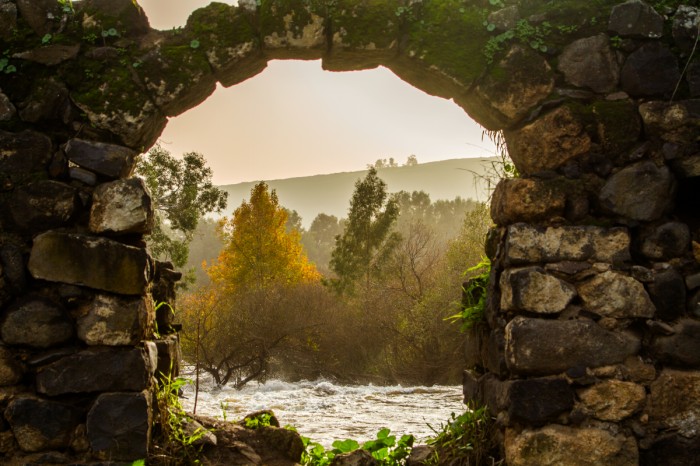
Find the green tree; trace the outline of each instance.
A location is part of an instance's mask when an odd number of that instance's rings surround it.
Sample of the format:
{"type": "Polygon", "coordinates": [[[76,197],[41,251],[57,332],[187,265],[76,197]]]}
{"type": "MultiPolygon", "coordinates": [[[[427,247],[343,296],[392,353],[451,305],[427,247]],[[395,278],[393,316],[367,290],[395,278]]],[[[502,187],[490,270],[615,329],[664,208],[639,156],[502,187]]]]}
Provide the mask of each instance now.
{"type": "Polygon", "coordinates": [[[362,280],[365,288],[369,289],[372,279],[381,277],[388,258],[400,239],[400,234],[391,231],[399,213],[398,203],[395,197],[387,194],[386,183],[378,177],[376,168],[370,168],[365,178],[356,182],[354,192],[350,204],[347,222],[343,234],[336,237],[335,247],[332,253],[330,268],[338,276],[329,282],[340,292],[352,292],[357,282],[362,280]]]}
{"type": "Polygon", "coordinates": [[[343,233],[344,225],[344,221],[337,218],[336,216],[321,213],[316,216],[308,230],[302,233],[302,244],[308,255],[310,261],[316,264],[317,268],[322,275],[328,276],[330,272],[329,265],[332,251],[335,245],[335,237],[343,233]]]}
{"type": "Polygon", "coordinates": [[[194,152],[185,153],[181,159],[173,158],[169,152],[157,144],[147,154],[139,159],[136,168],[136,175],[144,179],[151,193],[156,213],[155,229],[147,240],[155,257],[162,260],[171,260],[176,267],[183,267],[187,262],[190,242],[201,218],[209,212],[221,212],[227,206],[227,193],[212,185],[212,171],[201,154],[194,152]]]}

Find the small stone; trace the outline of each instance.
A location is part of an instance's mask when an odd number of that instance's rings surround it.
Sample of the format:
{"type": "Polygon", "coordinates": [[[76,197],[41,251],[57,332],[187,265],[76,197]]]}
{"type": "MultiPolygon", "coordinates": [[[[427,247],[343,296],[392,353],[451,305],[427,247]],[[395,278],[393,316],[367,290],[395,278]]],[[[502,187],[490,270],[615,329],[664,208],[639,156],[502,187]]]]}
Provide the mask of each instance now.
{"type": "Polygon", "coordinates": [[[682,276],[679,272],[672,268],[655,273],[654,281],[648,287],[649,294],[653,303],[656,308],[655,318],[665,321],[674,321],[684,313],[686,305],[686,287],[682,276]]]}
{"type": "Polygon", "coordinates": [[[13,57],[41,64],[47,66],[54,66],[68,60],[76,58],[80,49],[80,45],[51,45],[37,48],[24,52],[14,54],[13,57]]]}
{"type": "Polygon", "coordinates": [[[73,324],[62,309],[54,303],[42,298],[34,298],[23,302],[9,309],[6,313],[0,327],[0,332],[3,342],[10,345],[24,345],[36,348],[48,348],[65,342],[73,337],[73,324]]]}
{"type": "Polygon", "coordinates": [[[630,277],[617,272],[609,271],[597,275],[584,283],[578,286],[578,293],[587,309],[601,316],[619,318],[633,318],[644,317],[649,318],[654,316],[655,308],[644,287],[641,283],[630,277]]]}
{"type": "Polygon", "coordinates": [[[684,368],[700,368],[700,322],[690,319],[683,319],[673,327],[674,334],[667,336],[657,336],[652,345],[652,350],[661,362],[671,365],[678,366],[684,368]]]}
{"type": "Polygon", "coordinates": [[[634,97],[645,96],[657,96],[670,97],[681,77],[677,58],[664,43],[648,42],[627,57],[621,71],[621,85],[624,91],[634,97]]]}
{"type": "Polygon", "coordinates": [[[84,168],[113,179],[124,178],[130,175],[135,165],[136,152],[126,147],[105,143],[88,141],[79,139],[71,139],[66,145],[64,150],[69,160],[74,163],[84,168]]]}
{"type": "Polygon", "coordinates": [[[641,251],[648,259],[666,261],[672,258],[684,256],[690,249],[690,230],[687,224],[678,222],[668,222],[646,231],[643,237],[641,251]]]}
{"type": "Polygon", "coordinates": [[[608,36],[604,34],[577,40],[566,46],[559,57],[558,68],[564,75],[567,81],[574,86],[589,88],[598,93],[606,93],[615,89],[619,80],[620,68],[616,55],[610,46],[608,36]]]}
{"type": "Polygon", "coordinates": [[[646,362],[639,356],[631,356],[624,361],[625,368],[627,369],[626,373],[630,381],[640,384],[646,384],[656,379],[656,369],[654,365],[646,362]]]}
{"type": "Polygon", "coordinates": [[[675,334],[675,330],[670,325],[663,322],[656,321],[650,320],[646,321],[647,326],[653,334],[660,335],[666,335],[666,336],[675,334]]]}
{"type": "Polygon", "coordinates": [[[666,101],[650,101],[642,103],[639,107],[639,112],[644,122],[645,132],[648,136],[660,138],[664,141],[675,143],[681,145],[687,145],[697,142],[697,128],[700,123],[700,100],[694,100],[670,102],[666,101]]]}
{"type": "Polygon", "coordinates": [[[406,461],[406,466],[423,466],[428,463],[429,459],[434,456],[436,452],[435,448],[429,445],[415,445],[411,450],[408,458],[406,461]]]}
{"type": "Polygon", "coordinates": [[[5,412],[5,416],[21,449],[26,452],[35,452],[45,450],[66,448],[70,443],[71,436],[79,422],[79,411],[70,405],[26,396],[21,396],[10,402],[5,412]]]}
{"type": "Polygon", "coordinates": [[[644,387],[635,383],[616,380],[607,380],[584,389],[579,392],[579,398],[587,411],[591,412],[594,417],[603,421],[607,421],[618,422],[629,417],[641,409],[646,399],[646,392],[644,387]]]}
{"type": "Polygon", "coordinates": [[[617,5],[612,9],[608,27],[609,31],[623,37],[652,38],[660,38],[663,34],[664,18],[651,6],[640,0],[628,0],[627,2],[617,5]]]}
{"type": "Polygon", "coordinates": [[[576,295],[576,291],[573,286],[546,273],[538,266],[518,269],[508,269],[500,277],[501,297],[501,310],[519,310],[544,314],[560,313],[566,307],[576,295]]]}
{"type": "Polygon", "coordinates": [[[700,176],[700,155],[689,156],[680,158],[673,161],[672,165],[674,169],[674,172],[678,174],[680,178],[685,178],[696,177],[700,176]]]}
{"type": "MultiPolygon", "coordinates": [[[[16,108],[9,99],[4,93],[0,92],[0,121],[8,121],[12,119],[16,114],[16,108]]],[[[2,4],[0,4],[0,9],[2,8],[2,4]]]]}
{"type": "Polygon", "coordinates": [[[506,31],[512,29],[514,29],[517,23],[520,19],[520,14],[519,9],[515,4],[490,13],[488,17],[488,23],[493,24],[498,31],[506,31]]]}
{"type": "Polygon", "coordinates": [[[97,183],[97,175],[94,173],[85,169],[78,167],[69,167],[69,177],[73,180],[83,183],[88,186],[95,186],[97,183]]]}
{"type": "Polygon", "coordinates": [[[650,161],[644,161],[624,168],[611,176],[601,190],[599,197],[602,207],[610,212],[626,218],[642,221],[652,221],[661,217],[672,203],[675,186],[674,180],[668,168],[664,166],[660,168],[650,161]]]}
{"type": "Polygon", "coordinates": [[[104,460],[131,461],[148,457],[151,434],[152,414],[150,399],[151,395],[147,390],[139,393],[106,393],[99,396],[88,413],[87,422],[87,434],[92,452],[99,458],[104,460]]]}
{"type": "Polygon", "coordinates": [[[656,380],[650,384],[650,393],[646,411],[649,415],[649,422],[651,427],[666,431],[671,430],[684,437],[690,439],[697,438],[700,433],[700,389],[700,371],[683,371],[665,368],[656,380]]]}
{"type": "Polygon", "coordinates": [[[128,298],[103,294],[97,294],[94,299],[81,310],[82,315],[77,321],[77,329],[78,337],[89,345],[121,346],[135,345],[146,338],[148,333],[152,330],[154,311],[150,299],[142,297],[136,298],[128,298]]]}
{"type": "Polygon", "coordinates": [[[377,466],[380,464],[367,450],[359,449],[351,452],[338,454],[334,457],[329,466],[377,466]]]}
{"type": "Polygon", "coordinates": [[[22,366],[13,356],[12,352],[3,346],[0,346],[0,387],[12,386],[17,384],[21,381],[24,371],[22,366]]]}
{"type": "Polygon", "coordinates": [[[153,229],[154,221],[154,214],[151,197],[143,180],[138,177],[101,184],[94,190],[89,225],[91,232],[101,234],[105,233],[120,234],[142,233],[147,234],[153,229]]]}

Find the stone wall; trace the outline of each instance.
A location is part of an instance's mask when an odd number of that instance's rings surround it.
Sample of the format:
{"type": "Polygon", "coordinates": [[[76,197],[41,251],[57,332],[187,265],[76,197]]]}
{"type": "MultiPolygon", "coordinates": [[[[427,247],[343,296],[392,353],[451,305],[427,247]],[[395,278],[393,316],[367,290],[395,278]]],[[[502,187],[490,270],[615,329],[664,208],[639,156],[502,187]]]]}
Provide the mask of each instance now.
{"type": "Polygon", "coordinates": [[[322,59],[324,68],[337,71],[386,66],[407,82],[433,95],[452,99],[489,130],[501,130],[521,177],[500,182],[491,203],[495,227],[486,246],[493,263],[486,323],[474,330],[465,381],[465,397],[486,403],[497,418],[508,465],[572,464],[696,464],[700,445],[700,225],[697,212],[700,188],[700,62],[695,51],[700,12],[677,2],[659,12],[640,1],[523,1],[285,0],[241,1],[241,8],[216,3],[194,12],[183,29],[156,32],[133,0],[84,0],[71,7],[52,0],[0,0],[0,398],[0,455],[44,463],[136,459],[145,456],[149,447],[155,374],[178,356],[175,335],[155,342],[153,301],[170,300],[175,272],[151,258],[142,239],[152,226],[152,202],[142,183],[131,176],[136,157],[154,142],[170,118],[204,101],[218,83],[228,87],[258,74],[270,59],[322,59]]]}

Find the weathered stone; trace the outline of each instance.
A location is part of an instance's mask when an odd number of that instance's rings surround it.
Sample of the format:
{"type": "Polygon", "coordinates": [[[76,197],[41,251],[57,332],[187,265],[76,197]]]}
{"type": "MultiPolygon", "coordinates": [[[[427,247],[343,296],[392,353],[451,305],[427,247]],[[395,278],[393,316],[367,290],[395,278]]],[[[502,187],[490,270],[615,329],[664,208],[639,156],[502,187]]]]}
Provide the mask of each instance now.
{"type": "Polygon", "coordinates": [[[69,94],[66,87],[52,78],[39,79],[34,82],[30,94],[18,107],[20,117],[24,122],[36,123],[43,120],[52,120],[50,119],[62,120],[67,104],[69,94]]]}
{"type": "Polygon", "coordinates": [[[84,168],[113,179],[124,178],[130,175],[135,165],[136,152],[126,147],[98,142],[87,141],[79,139],[71,139],[66,145],[64,149],[69,160],[74,163],[84,168]]]}
{"type": "Polygon", "coordinates": [[[85,14],[86,18],[83,22],[83,28],[90,30],[108,30],[111,28],[118,30],[123,35],[128,37],[141,35],[149,32],[150,28],[148,19],[140,6],[136,3],[130,0],[83,0],[78,7],[80,12],[85,14]]]}
{"type": "Polygon", "coordinates": [[[539,426],[555,420],[561,415],[569,412],[574,407],[574,394],[565,379],[535,378],[536,379],[514,380],[509,385],[507,400],[508,419],[512,423],[521,423],[531,426],[539,426]]]}
{"type": "Polygon", "coordinates": [[[34,32],[40,37],[51,32],[55,22],[53,18],[59,16],[59,7],[58,3],[51,0],[17,0],[16,5],[22,17],[34,32]]]}
{"type": "Polygon", "coordinates": [[[101,184],[94,190],[93,195],[89,226],[91,232],[96,233],[126,234],[135,233],[150,233],[154,224],[154,213],[151,198],[144,181],[138,177],[101,184]]]}
{"type": "Polygon", "coordinates": [[[697,438],[700,434],[700,388],[700,371],[681,371],[670,369],[664,369],[656,380],[651,383],[649,398],[646,410],[649,416],[649,422],[651,426],[659,429],[675,431],[680,435],[687,438],[697,438]]]}
{"type": "Polygon", "coordinates": [[[10,203],[10,210],[15,223],[23,229],[32,232],[38,232],[66,225],[75,214],[77,205],[77,190],[69,185],[54,181],[40,181],[35,183],[24,185],[14,191],[10,203]]]}
{"type": "Polygon", "coordinates": [[[600,420],[618,422],[630,416],[642,408],[646,399],[646,392],[643,386],[630,382],[626,382],[612,379],[601,382],[583,390],[579,391],[579,398],[585,410],[589,412],[595,417],[600,420]]]}
{"type": "Polygon", "coordinates": [[[11,345],[24,345],[36,348],[47,348],[68,341],[73,335],[73,324],[62,309],[55,304],[43,298],[31,298],[10,308],[5,315],[0,328],[0,334],[4,343],[11,345]]]}
{"type": "Polygon", "coordinates": [[[550,425],[536,430],[525,430],[518,434],[512,429],[506,429],[505,446],[506,461],[509,466],[540,466],[547,465],[588,466],[600,465],[613,466],[638,466],[638,451],[635,439],[621,434],[616,435],[606,430],[590,427],[576,428],[557,425],[550,425]]]}
{"type": "Polygon", "coordinates": [[[493,12],[488,15],[488,23],[493,24],[498,31],[506,31],[515,28],[517,22],[521,19],[519,9],[517,5],[512,5],[493,12]]]}
{"type": "Polygon", "coordinates": [[[607,177],[612,166],[608,160],[610,155],[615,155],[617,161],[630,162],[643,157],[648,146],[644,144],[640,145],[638,143],[642,130],[642,123],[637,106],[633,101],[626,99],[614,101],[599,101],[592,104],[590,108],[595,119],[597,137],[606,155],[602,157],[595,157],[592,161],[593,167],[589,170],[603,177],[607,177]]]}
{"type": "Polygon", "coordinates": [[[684,313],[686,305],[686,287],[682,275],[671,267],[670,269],[655,273],[654,281],[648,287],[650,297],[656,308],[655,318],[665,321],[674,321],[684,313]]]}
{"type": "Polygon", "coordinates": [[[548,183],[536,179],[518,178],[507,178],[500,181],[493,193],[491,201],[491,217],[497,225],[507,225],[519,222],[536,222],[554,217],[563,215],[566,204],[566,198],[564,194],[555,189],[548,183]]]}
{"type": "MultiPolygon", "coordinates": [[[[16,114],[16,108],[9,99],[4,93],[0,92],[0,121],[7,121],[12,119],[16,114]]],[[[0,4],[0,9],[2,8],[2,4],[0,4]]]]}
{"type": "Polygon", "coordinates": [[[518,310],[546,314],[558,313],[565,309],[566,307],[576,295],[576,291],[573,286],[548,274],[541,267],[529,267],[518,269],[509,269],[502,273],[500,280],[501,294],[501,309],[505,311],[512,310],[518,310]]]}
{"type": "Polygon", "coordinates": [[[650,41],[628,56],[622,68],[620,76],[622,89],[632,96],[661,96],[670,97],[676,85],[681,78],[677,59],[665,44],[650,41]]]}
{"type": "Polygon", "coordinates": [[[0,159],[0,188],[9,189],[15,184],[28,178],[31,173],[45,172],[52,155],[52,147],[50,139],[43,134],[27,130],[19,133],[12,133],[0,131],[0,145],[3,149],[0,159]]]}
{"type": "Polygon", "coordinates": [[[616,333],[605,330],[592,321],[582,320],[563,321],[528,318],[517,316],[506,327],[506,362],[510,370],[517,374],[546,375],[561,373],[572,367],[579,366],[596,367],[623,362],[628,356],[636,354],[640,348],[640,341],[630,335],[616,333]]]}
{"type": "Polygon", "coordinates": [[[608,30],[623,37],[656,38],[662,37],[664,21],[663,17],[651,6],[640,0],[629,0],[626,2],[615,6],[612,10],[608,26],[608,30]]]}
{"type": "Polygon", "coordinates": [[[95,186],[97,183],[97,175],[92,172],[79,167],[69,167],[68,173],[70,178],[85,184],[89,186],[95,186]]]}
{"type": "Polygon", "coordinates": [[[99,348],[85,350],[63,358],[40,369],[36,377],[37,391],[48,396],[56,396],[65,394],[122,391],[142,391],[148,386],[156,365],[152,365],[150,356],[144,348],[113,348],[105,349],[99,348]]]}
{"type": "Polygon", "coordinates": [[[150,299],[142,297],[136,298],[125,298],[111,295],[99,294],[81,310],[82,316],[77,319],[77,331],[78,337],[89,345],[104,345],[108,346],[135,345],[146,338],[153,327],[154,311],[150,299]]]}
{"type": "Polygon", "coordinates": [[[518,130],[506,132],[506,139],[509,153],[520,174],[527,176],[549,170],[554,170],[561,167],[568,162],[588,152],[591,146],[591,139],[585,131],[583,123],[579,121],[569,107],[563,106],[545,114],[533,122],[518,130]]]}
{"type": "Polygon", "coordinates": [[[179,338],[179,334],[172,334],[155,341],[157,349],[158,359],[155,375],[159,378],[164,375],[167,377],[174,378],[178,376],[180,372],[180,362],[182,358],[179,338]]]}
{"type": "Polygon", "coordinates": [[[651,101],[643,103],[638,107],[643,120],[646,134],[653,137],[659,137],[664,140],[682,145],[697,142],[697,128],[700,123],[700,99],[675,102],[657,101],[651,101]]]}
{"type": "Polygon", "coordinates": [[[44,450],[65,448],[69,446],[72,434],[79,423],[80,412],[75,408],[66,404],[25,396],[21,396],[10,402],[5,412],[5,416],[21,449],[26,452],[35,452],[44,450]]]}
{"type": "Polygon", "coordinates": [[[696,177],[700,176],[700,155],[696,155],[692,156],[684,157],[673,161],[672,164],[674,171],[679,177],[684,178],[696,177]]]}
{"type": "Polygon", "coordinates": [[[109,239],[78,234],[63,233],[51,231],[35,237],[30,257],[28,267],[31,274],[38,279],[86,286],[92,288],[126,295],[142,295],[148,286],[151,269],[150,258],[145,249],[125,245],[109,239]]]}
{"type": "Polygon", "coordinates": [[[80,49],[80,45],[50,45],[42,47],[35,48],[25,52],[14,54],[13,57],[41,64],[47,66],[54,66],[68,60],[76,58],[80,49]]]}
{"type": "Polygon", "coordinates": [[[409,456],[406,461],[406,466],[423,466],[429,463],[430,458],[434,456],[436,452],[435,447],[428,445],[415,445],[411,450],[409,456]]]}
{"type": "Polygon", "coordinates": [[[260,32],[262,39],[262,44],[266,55],[274,59],[281,59],[288,58],[292,55],[297,58],[301,56],[310,59],[316,59],[321,58],[322,52],[328,48],[324,24],[327,19],[319,14],[325,10],[315,11],[312,4],[304,4],[276,1],[269,3],[265,3],[260,6],[258,13],[262,19],[260,32]],[[284,21],[277,21],[272,18],[284,18],[284,21]]]}
{"type": "Polygon", "coordinates": [[[675,334],[668,336],[657,336],[652,345],[652,351],[660,361],[666,364],[680,367],[691,368],[700,368],[700,322],[689,319],[684,319],[674,325],[675,334]]]}
{"type": "Polygon", "coordinates": [[[590,226],[554,227],[539,228],[531,225],[522,224],[508,226],[506,242],[506,264],[513,265],[547,262],[580,261],[589,261],[614,263],[630,260],[630,237],[626,229],[618,228],[608,229],[590,226]]]}
{"type": "Polygon", "coordinates": [[[148,457],[152,423],[151,396],[147,390],[139,393],[106,393],[99,396],[88,413],[87,422],[87,434],[92,452],[99,458],[107,460],[130,461],[148,457]]]}
{"type": "Polygon", "coordinates": [[[554,90],[554,75],[547,61],[538,54],[528,48],[514,45],[496,66],[498,71],[491,73],[475,87],[474,94],[475,104],[490,107],[491,112],[499,115],[499,119],[502,126],[510,126],[521,120],[526,116],[554,90]]]}
{"type": "Polygon", "coordinates": [[[349,452],[340,454],[334,457],[329,466],[376,466],[380,464],[368,451],[360,449],[349,452]]]}
{"type": "Polygon", "coordinates": [[[609,92],[616,88],[620,75],[620,67],[616,55],[610,46],[608,36],[604,34],[577,40],[565,47],[558,60],[558,70],[563,73],[568,83],[580,87],[586,87],[598,93],[604,93],[609,92]]]}
{"type": "Polygon", "coordinates": [[[613,213],[626,218],[642,221],[652,221],[661,217],[672,204],[675,187],[675,181],[669,169],[665,166],[659,168],[652,161],[643,161],[622,169],[610,177],[602,189],[599,196],[602,207],[613,213]]]}
{"type": "Polygon", "coordinates": [[[641,251],[647,258],[654,260],[660,260],[665,261],[677,257],[681,257],[690,251],[690,230],[687,224],[679,222],[668,222],[643,232],[641,251]]]}
{"type": "Polygon", "coordinates": [[[3,346],[0,346],[0,387],[15,385],[21,381],[24,371],[22,365],[13,357],[12,352],[7,349],[3,346]]]}
{"type": "Polygon", "coordinates": [[[683,51],[687,53],[691,52],[696,44],[696,40],[700,26],[700,8],[688,5],[680,5],[677,10],[673,18],[672,29],[672,33],[675,45],[683,51]]]}
{"type": "Polygon", "coordinates": [[[625,372],[625,376],[631,381],[640,384],[645,384],[656,379],[656,369],[653,364],[646,362],[639,356],[631,356],[625,360],[624,364],[625,372]]]}
{"type": "Polygon", "coordinates": [[[25,291],[27,286],[27,274],[22,250],[18,246],[8,243],[0,247],[0,263],[3,269],[3,273],[7,291],[14,294],[19,294],[25,291]]]}
{"type": "Polygon", "coordinates": [[[601,316],[617,318],[649,318],[654,316],[655,308],[643,285],[633,278],[617,272],[609,271],[597,275],[578,286],[578,293],[587,309],[601,316]]]}

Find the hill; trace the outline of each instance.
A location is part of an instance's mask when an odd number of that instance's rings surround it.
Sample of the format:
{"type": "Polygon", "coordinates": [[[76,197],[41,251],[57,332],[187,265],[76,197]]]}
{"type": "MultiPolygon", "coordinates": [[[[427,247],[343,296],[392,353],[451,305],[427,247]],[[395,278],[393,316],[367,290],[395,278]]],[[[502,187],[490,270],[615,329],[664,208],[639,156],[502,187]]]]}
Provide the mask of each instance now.
{"type": "MultiPolygon", "coordinates": [[[[410,192],[423,190],[429,194],[432,202],[440,199],[451,200],[458,196],[464,199],[486,200],[486,182],[477,182],[475,174],[483,174],[487,172],[495,158],[462,158],[435,162],[421,163],[417,165],[378,169],[378,174],[387,184],[389,192],[406,191],[410,192]]],[[[341,218],[346,217],[355,182],[365,176],[367,171],[358,171],[274,180],[265,180],[271,188],[276,190],[281,205],[291,210],[296,210],[302,218],[303,226],[307,229],[315,217],[321,212],[341,218]]],[[[230,194],[227,216],[240,205],[243,200],[250,198],[250,192],[256,181],[219,186],[230,194]]]]}

